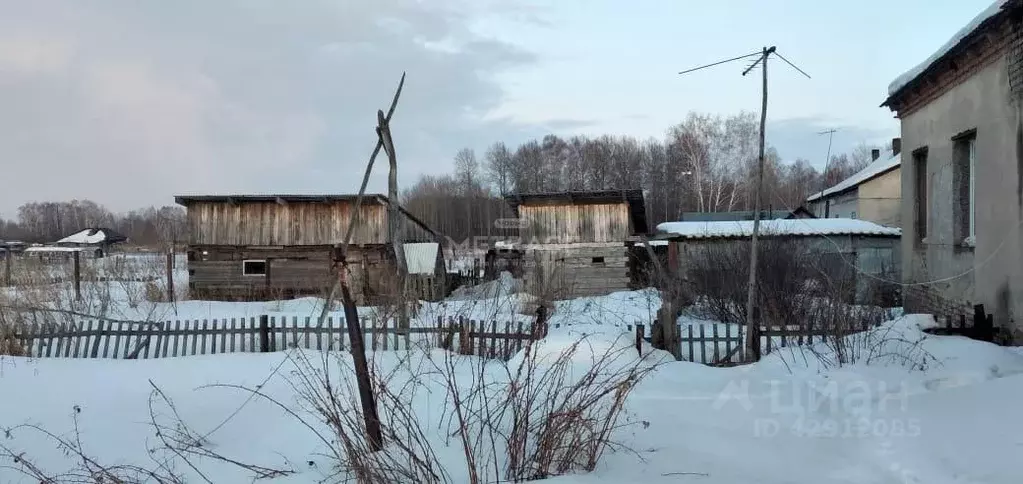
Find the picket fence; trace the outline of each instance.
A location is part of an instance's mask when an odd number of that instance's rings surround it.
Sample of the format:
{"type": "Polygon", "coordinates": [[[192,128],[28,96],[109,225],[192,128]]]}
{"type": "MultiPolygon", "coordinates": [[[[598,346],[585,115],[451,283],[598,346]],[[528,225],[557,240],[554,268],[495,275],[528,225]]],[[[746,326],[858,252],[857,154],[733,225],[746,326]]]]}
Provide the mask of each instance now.
{"type": "MultiPolygon", "coordinates": [[[[680,358],[685,361],[718,366],[730,365],[745,361],[745,333],[737,325],[725,324],[693,325],[677,325],[677,333],[680,337],[680,358]]],[[[856,326],[840,329],[823,329],[800,325],[759,327],[761,356],[766,355],[776,350],[788,347],[809,345],[825,342],[829,337],[844,336],[869,330],[872,326],[869,322],[865,321],[856,326]]],[[[651,338],[646,332],[646,325],[636,323],[635,328],[637,351],[644,342],[649,343],[651,338]]]]}
{"type": "MultiPolygon", "coordinates": [[[[261,315],[235,318],[149,322],[87,320],[61,324],[43,323],[26,325],[6,337],[32,357],[145,359],[241,352],[271,352],[294,348],[314,350],[344,350],[351,342],[345,322],[329,316],[321,326],[316,318],[306,318],[261,315]]],[[[525,343],[544,337],[547,332],[546,324],[501,323],[450,317],[438,318],[435,327],[400,328],[387,319],[366,318],[361,320],[363,340],[366,348],[372,351],[407,350],[414,346],[452,349],[462,354],[509,360],[525,343]]]]}

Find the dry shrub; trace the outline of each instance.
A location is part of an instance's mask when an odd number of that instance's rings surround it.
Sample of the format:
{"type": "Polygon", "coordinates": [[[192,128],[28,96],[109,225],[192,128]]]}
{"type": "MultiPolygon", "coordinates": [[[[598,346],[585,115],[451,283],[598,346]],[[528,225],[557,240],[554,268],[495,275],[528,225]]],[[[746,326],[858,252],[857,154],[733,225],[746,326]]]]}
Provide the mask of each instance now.
{"type": "Polygon", "coordinates": [[[37,425],[21,425],[4,430],[4,439],[13,440],[27,433],[35,434],[54,444],[59,451],[70,460],[68,468],[57,471],[45,469],[26,451],[17,450],[0,440],[0,470],[7,469],[14,471],[42,484],[184,484],[185,480],[173,472],[167,462],[155,460],[152,469],[136,465],[103,463],[86,452],[81,436],[79,421],[80,407],[74,405],[72,417],[74,426],[69,436],[58,435],[37,425]]]}
{"type": "Polygon", "coordinates": [[[475,359],[469,383],[456,377],[458,364],[463,358],[447,353],[440,370],[447,388],[449,405],[445,418],[448,435],[457,438],[465,454],[471,483],[496,482],[523,482],[576,472],[592,471],[607,450],[629,450],[614,439],[615,432],[631,424],[623,419],[626,401],[633,388],[657,366],[635,358],[635,349],[626,345],[615,345],[601,354],[584,336],[553,357],[541,354],[530,343],[512,363],[487,366],[485,360],[475,359]],[[593,359],[584,358],[583,353],[593,351],[593,359]],[[495,372],[504,376],[500,379],[490,379],[495,372]]]}

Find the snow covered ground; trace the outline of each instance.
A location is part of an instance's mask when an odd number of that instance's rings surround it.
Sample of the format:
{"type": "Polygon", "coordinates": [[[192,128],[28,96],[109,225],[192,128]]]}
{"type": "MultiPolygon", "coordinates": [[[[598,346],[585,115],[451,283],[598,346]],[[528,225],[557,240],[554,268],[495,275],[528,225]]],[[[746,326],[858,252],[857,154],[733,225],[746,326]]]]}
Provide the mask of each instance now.
{"type": "MultiPolygon", "coordinates": [[[[637,386],[628,401],[625,419],[633,424],[613,434],[628,449],[606,453],[593,472],[552,478],[549,482],[569,484],[642,482],[757,483],[860,483],[995,484],[1019,482],[1023,432],[1018,406],[1023,399],[1023,352],[961,338],[925,335],[920,328],[935,324],[929,316],[909,315],[884,325],[855,356],[856,362],[839,366],[824,364],[811,352],[786,348],[749,367],[715,368],[684,362],[665,362],[637,386]]],[[[220,383],[254,386],[295,410],[301,410],[288,379],[294,377],[294,362],[284,353],[236,354],[137,361],[2,358],[0,369],[0,428],[32,423],[58,435],[73,438],[73,416],[78,418],[81,443],[88,455],[103,463],[154,466],[156,437],[150,423],[151,381],[172,399],[183,420],[206,437],[206,447],[238,460],[297,471],[271,482],[316,482],[332,472],[323,443],[281,409],[259,398],[247,402],[246,392],[207,385],[220,383]]],[[[450,397],[441,383],[413,370],[443,358],[441,351],[413,355],[418,363],[402,368],[402,352],[378,352],[371,356],[381,369],[393,370],[392,382],[397,385],[413,379],[422,387],[408,401],[454,483],[468,480],[458,442],[448,438],[441,416],[450,397]]],[[[45,469],[58,473],[73,465],[72,459],[36,432],[23,428],[12,431],[0,443],[45,469]]],[[[555,355],[574,340],[573,335],[589,334],[596,352],[621,345],[613,325],[577,322],[539,344],[541,353],[555,355]]],[[[248,473],[225,463],[199,461],[197,467],[213,482],[249,481],[248,473]]],[[[11,460],[0,463],[0,482],[28,483],[11,460]]],[[[463,356],[453,370],[458,379],[472,381],[478,360],[463,356]]],[[[502,385],[500,361],[486,365],[487,380],[502,385]]],[[[194,471],[178,461],[174,469],[201,483],[194,471]]],[[[815,352],[826,356],[831,349],[821,345],[815,352]]],[[[580,357],[574,364],[584,369],[588,359],[580,357]]]]}

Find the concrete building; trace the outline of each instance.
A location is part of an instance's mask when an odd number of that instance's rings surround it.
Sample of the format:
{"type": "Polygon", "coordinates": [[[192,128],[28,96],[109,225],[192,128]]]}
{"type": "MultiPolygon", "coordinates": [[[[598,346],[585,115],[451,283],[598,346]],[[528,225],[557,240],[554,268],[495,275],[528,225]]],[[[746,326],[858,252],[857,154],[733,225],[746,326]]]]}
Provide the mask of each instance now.
{"type": "Polygon", "coordinates": [[[833,186],[807,197],[807,204],[813,215],[819,218],[848,218],[864,220],[891,227],[901,227],[901,140],[897,138],[892,140],[892,149],[884,152],[876,149],[872,152],[872,162],[861,170],[833,186]]]}
{"type": "Polygon", "coordinates": [[[891,83],[884,105],[890,108],[901,121],[902,155],[902,220],[904,227],[902,242],[906,310],[943,314],[969,312],[973,304],[983,304],[987,312],[994,314],[994,322],[1017,342],[1023,341],[1023,258],[1021,252],[1023,221],[1023,68],[1023,30],[1020,0],[999,0],[971,21],[932,56],[891,83]]]}

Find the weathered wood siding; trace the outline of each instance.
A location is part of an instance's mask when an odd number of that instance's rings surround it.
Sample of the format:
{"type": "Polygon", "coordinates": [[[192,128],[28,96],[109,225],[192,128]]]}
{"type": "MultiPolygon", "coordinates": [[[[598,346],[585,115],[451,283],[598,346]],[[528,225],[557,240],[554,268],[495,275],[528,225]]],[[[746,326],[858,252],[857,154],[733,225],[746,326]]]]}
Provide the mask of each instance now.
{"type": "MultiPolygon", "coordinates": [[[[189,273],[189,287],[193,297],[218,300],[246,300],[277,299],[305,295],[322,296],[332,284],[332,247],[324,246],[289,247],[278,249],[255,247],[191,246],[188,265],[189,273]],[[266,275],[243,275],[244,260],[263,260],[267,262],[266,275]]],[[[379,300],[388,294],[396,268],[392,254],[387,245],[350,246],[348,257],[351,272],[350,281],[357,302],[363,304],[379,300]]]]}
{"type": "Polygon", "coordinates": [[[630,278],[628,263],[628,250],[624,243],[602,245],[581,246],[550,249],[528,249],[523,257],[523,266],[527,288],[532,294],[551,299],[565,299],[584,296],[604,295],[616,291],[629,290],[630,278]]]}
{"type": "MultiPolygon", "coordinates": [[[[223,202],[204,202],[197,201],[186,204],[190,235],[189,244],[195,246],[204,245],[253,246],[309,246],[334,244],[342,239],[351,218],[352,203],[348,201],[310,202],[291,202],[283,204],[272,202],[241,202],[234,204],[223,202]]],[[[352,239],[352,244],[384,244],[388,242],[386,205],[367,199],[360,208],[359,223],[352,239]]],[[[405,242],[430,241],[434,238],[425,230],[410,219],[405,220],[405,242]]]]}
{"type": "Polygon", "coordinates": [[[574,204],[563,202],[518,206],[519,217],[529,223],[522,232],[525,243],[567,243],[590,242],[624,242],[632,233],[631,222],[627,203],[589,204],[574,204]]]}

